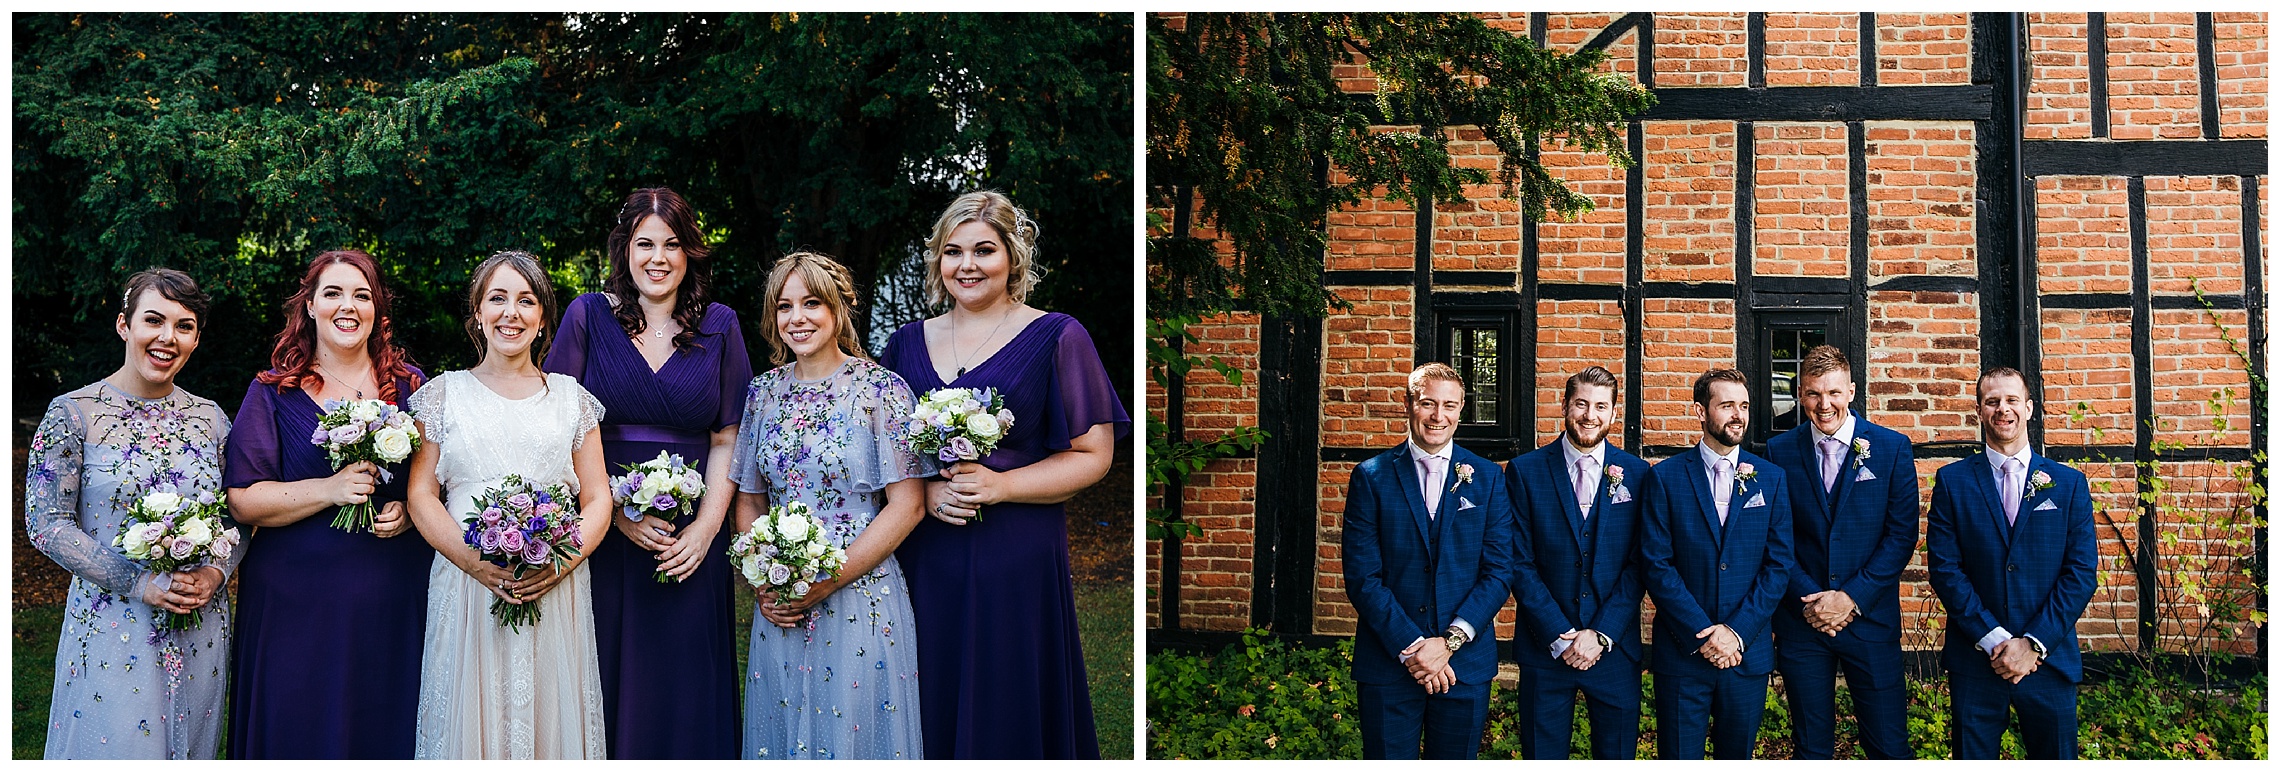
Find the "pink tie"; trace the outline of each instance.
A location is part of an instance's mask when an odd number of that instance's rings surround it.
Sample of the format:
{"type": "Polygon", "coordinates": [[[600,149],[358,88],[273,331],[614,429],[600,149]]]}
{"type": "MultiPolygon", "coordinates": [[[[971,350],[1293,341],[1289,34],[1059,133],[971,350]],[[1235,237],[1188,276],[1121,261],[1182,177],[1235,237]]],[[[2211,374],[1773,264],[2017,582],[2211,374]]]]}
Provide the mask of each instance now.
{"type": "Polygon", "coordinates": [[[1597,474],[1594,468],[1596,461],[1594,457],[1586,455],[1579,458],[1575,465],[1574,489],[1579,509],[1587,519],[1595,499],[1597,474]]]}
{"type": "Polygon", "coordinates": [[[1438,471],[1442,459],[1436,456],[1428,456],[1420,459],[1420,471],[1421,483],[1424,487],[1423,498],[1428,508],[1429,517],[1437,517],[1437,510],[1441,495],[1441,489],[1438,471]]]}
{"type": "Polygon", "coordinates": [[[1821,472],[1824,479],[1824,486],[1825,492],[1832,492],[1837,473],[1838,467],[1843,457],[1843,443],[1832,436],[1819,441],[1821,453],[1821,472]]]}
{"type": "Polygon", "coordinates": [[[2007,458],[2003,463],[2002,500],[2007,519],[2007,524],[2015,525],[2017,514],[2023,495],[2023,488],[2020,478],[2021,462],[2015,458],[2007,458]]]}
{"type": "Polygon", "coordinates": [[[1714,460],[1712,480],[1714,501],[1721,525],[1725,524],[1733,490],[1733,472],[1732,461],[1724,458],[1714,460]]]}

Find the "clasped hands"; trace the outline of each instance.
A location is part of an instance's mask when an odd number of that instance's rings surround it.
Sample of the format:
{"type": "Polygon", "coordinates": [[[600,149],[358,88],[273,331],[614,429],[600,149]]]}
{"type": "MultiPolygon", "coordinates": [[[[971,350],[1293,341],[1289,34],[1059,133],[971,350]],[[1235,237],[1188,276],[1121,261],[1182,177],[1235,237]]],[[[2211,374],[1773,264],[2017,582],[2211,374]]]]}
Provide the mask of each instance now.
{"type": "Polygon", "coordinates": [[[219,568],[208,565],[170,573],[166,588],[161,589],[154,577],[143,585],[142,598],[145,603],[161,610],[185,614],[195,613],[210,602],[225,580],[219,568]]]}
{"type": "Polygon", "coordinates": [[[1699,648],[1698,653],[1718,668],[1725,669],[1733,667],[1741,663],[1743,653],[1741,640],[1736,632],[1725,624],[1717,624],[1699,631],[1696,636],[1697,639],[1709,639],[1699,648]]]}
{"type": "Polygon", "coordinates": [[[1857,604],[1842,590],[1826,590],[1801,597],[1803,615],[1806,622],[1816,630],[1833,637],[1843,630],[1857,614],[1857,604]]]}
{"type": "Polygon", "coordinates": [[[951,525],[965,525],[982,506],[1004,502],[1008,496],[1002,474],[975,462],[958,461],[942,470],[943,479],[927,481],[925,501],[928,515],[951,525]]]}
{"type": "Polygon", "coordinates": [[[1998,676],[2013,684],[2018,683],[2039,668],[2041,661],[2028,638],[2022,636],[2013,637],[1994,647],[1990,653],[1991,665],[1998,676]]]}
{"type": "MultiPolygon", "coordinates": [[[[367,504],[378,487],[380,467],[369,461],[357,461],[344,466],[327,479],[329,488],[326,492],[327,499],[335,506],[367,504]]],[[[381,505],[373,519],[372,533],[379,538],[392,538],[409,530],[411,525],[404,502],[392,501],[381,505]]]]}
{"type": "Polygon", "coordinates": [[[691,577],[706,559],[707,548],[712,544],[720,526],[720,520],[708,521],[700,516],[688,522],[685,533],[662,517],[646,516],[638,521],[631,519],[622,509],[612,515],[612,525],[633,544],[652,553],[658,564],[655,568],[683,581],[691,577]]]}
{"type": "Polygon", "coordinates": [[[1452,654],[1444,638],[1426,637],[1415,642],[1403,651],[1401,656],[1405,658],[1410,675],[1430,694],[1446,693],[1455,685],[1456,677],[1449,663],[1452,654]]]}
{"type": "Polygon", "coordinates": [[[1560,656],[1561,661],[1579,671],[1589,670],[1605,654],[1606,648],[1600,645],[1600,635],[1590,628],[1568,632],[1560,635],[1558,639],[1570,641],[1570,645],[1560,656]]]}

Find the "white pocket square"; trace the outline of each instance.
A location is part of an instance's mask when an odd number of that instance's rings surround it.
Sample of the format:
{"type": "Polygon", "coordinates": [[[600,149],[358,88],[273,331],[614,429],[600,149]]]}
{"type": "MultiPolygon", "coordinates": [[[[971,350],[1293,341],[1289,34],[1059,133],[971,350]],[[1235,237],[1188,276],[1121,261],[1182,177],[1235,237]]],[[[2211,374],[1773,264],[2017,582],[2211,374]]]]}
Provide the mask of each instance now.
{"type": "Polygon", "coordinates": [[[2058,509],[2054,501],[2046,499],[2037,506],[2033,508],[2033,511],[2037,511],[2054,510],[2058,509]]]}
{"type": "Polygon", "coordinates": [[[1857,482],[1873,480],[1878,478],[1866,467],[1864,466],[1859,468],[1857,473],[1853,481],[1857,482]]]}
{"type": "Polygon", "coordinates": [[[1760,507],[1765,506],[1766,503],[1762,492],[1754,494],[1744,505],[1744,508],[1760,507]]]}
{"type": "Polygon", "coordinates": [[[1460,506],[1458,512],[1475,508],[1476,505],[1461,495],[1459,499],[1460,506]]]}
{"type": "Polygon", "coordinates": [[[1608,503],[1615,504],[1626,503],[1632,501],[1632,495],[1627,487],[1617,487],[1611,494],[1608,503]]]}

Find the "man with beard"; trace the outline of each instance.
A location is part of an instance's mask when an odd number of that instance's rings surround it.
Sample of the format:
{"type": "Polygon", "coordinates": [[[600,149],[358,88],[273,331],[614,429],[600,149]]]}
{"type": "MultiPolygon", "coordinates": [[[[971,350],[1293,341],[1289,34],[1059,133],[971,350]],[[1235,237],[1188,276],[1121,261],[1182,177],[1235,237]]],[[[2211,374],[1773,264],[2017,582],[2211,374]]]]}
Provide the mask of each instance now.
{"type": "Polygon", "coordinates": [[[1697,445],[1652,467],[1640,543],[1645,585],[1657,609],[1651,667],[1655,676],[1658,756],[1665,759],[1701,759],[1706,739],[1714,738],[1717,759],[1749,759],[1753,754],[1774,657],[1770,639],[1770,619],[1788,588],[1792,568],[1790,507],[1785,476],[1779,467],[1741,449],[1750,404],[1744,375],[1733,369],[1712,369],[1695,380],[1693,395],[1703,434],[1697,445]]]}
{"type": "Polygon", "coordinates": [[[1530,759],[1568,759],[1577,689],[1587,700],[1594,759],[1636,758],[1642,648],[1638,628],[1641,587],[1635,548],[1640,491],[1650,469],[1645,461],[1605,442],[1613,420],[1617,380],[1608,370],[1594,365],[1567,378],[1563,394],[1564,432],[1553,442],[1514,459],[1506,475],[1516,516],[1513,589],[1518,605],[1516,645],[1520,667],[1518,722],[1524,755],[1530,759]]]}
{"type": "Polygon", "coordinates": [[[1909,439],[1848,410],[1854,389],[1848,358],[1833,345],[1811,348],[1800,364],[1796,391],[1803,422],[1768,442],[1768,457],[1786,473],[1793,507],[1796,567],[1773,623],[1778,666],[1784,678],[1798,759],[1834,759],[1836,673],[1841,664],[1859,722],[1859,741],[1865,756],[1872,759],[1910,759],[1900,640],[1898,576],[1916,550],[1919,487],[1909,439]]]}
{"type": "Polygon", "coordinates": [[[1353,660],[1365,759],[1418,759],[1421,751],[1429,759],[1475,759],[1487,716],[1489,687],[1498,670],[1494,621],[1509,595],[1512,517],[1500,467],[1452,443],[1465,395],[1457,372],[1443,363],[1428,363],[1411,372],[1407,385],[1408,441],[1356,466],[1350,478],[1341,538],[1345,586],[1359,616],[1353,660]]]}
{"type": "Polygon", "coordinates": [[[1953,756],[1958,759],[1995,759],[2012,711],[2017,711],[2023,748],[2032,759],[2073,759],[2077,743],[2077,688],[2083,671],[2074,628],[2097,584],[2097,554],[2090,493],[2083,473],[2032,452],[2025,429],[2036,408],[2019,371],[2005,367],[1987,371],[1976,383],[1977,415],[1986,444],[1984,452],[1944,466],[1936,474],[1927,528],[1927,565],[1930,581],[1948,613],[1942,659],[1949,675],[1953,756]]]}

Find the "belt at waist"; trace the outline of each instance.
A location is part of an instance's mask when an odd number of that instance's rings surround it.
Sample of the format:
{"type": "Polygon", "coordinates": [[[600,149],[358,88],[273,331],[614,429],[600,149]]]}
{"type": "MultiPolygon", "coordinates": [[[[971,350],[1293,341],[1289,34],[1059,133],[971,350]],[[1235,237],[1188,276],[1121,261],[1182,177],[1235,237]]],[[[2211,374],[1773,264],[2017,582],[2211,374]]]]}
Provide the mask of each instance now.
{"type": "Polygon", "coordinates": [[[603,424],[599,427],[604,443],[615,442],[680,443],[709,446],[710,434],[705,432],[661,425],[637,425],[603,424]]]}

